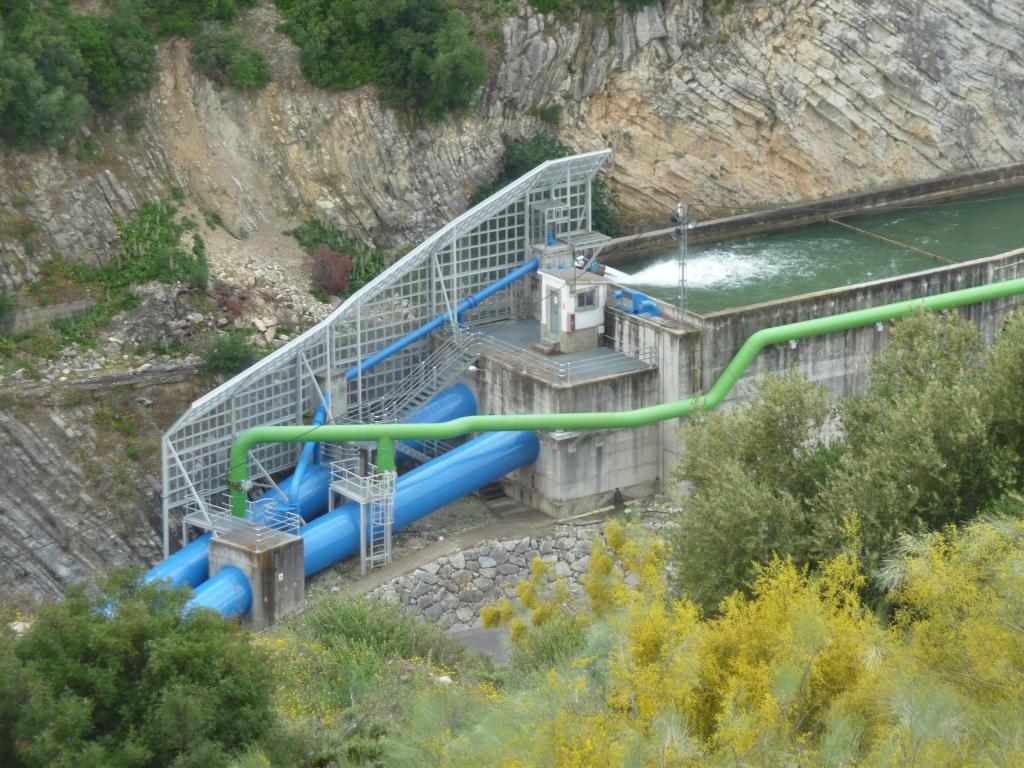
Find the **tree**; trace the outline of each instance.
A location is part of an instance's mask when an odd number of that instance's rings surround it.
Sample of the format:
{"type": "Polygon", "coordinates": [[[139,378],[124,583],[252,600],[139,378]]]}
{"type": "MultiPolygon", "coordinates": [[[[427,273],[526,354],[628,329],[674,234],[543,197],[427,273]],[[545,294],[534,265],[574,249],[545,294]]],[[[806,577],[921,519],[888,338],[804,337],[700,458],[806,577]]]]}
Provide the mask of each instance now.
{"type": "Polygon", "coordinates": [[[990,419],[993,440],[998,444],[1006,446],[1024,460],[1024,310],[1018,309],[1007,317],[997,336],[993,349],[985,364],[980,386],[984,407],[990,419]]]}
{"type": "Polygon", "coordinates": [[[151,86],[155,63],[154,41],[141,25],[134,6],[120,1],[111,16],[73,13],[66,1],[43,4],[20,4],[6,11],[0,30],[0,138],[11,144],[28,146],[38,142],[65,144],[91,111],[109,112],[119,110],[135,95],[151,86]]]}
{"type": "Polygon", "coordinates": [[[829,417],[823,393],[793,374],[762,379],[748,408],[692,418],[682,432],[687,452],[674,478],[693,492],[681,498],[676,530],[672,534],[678,590],[711,611],[722,597],[752,577],[756,564],[765,565],[773,555],[792,558],[797,565],[818,563],[854,545],[867,572],[876,571],[904,532],[926,532],[971,519],[1021,484],[1022,404],[1024,324],[1016,315],[1007,324],[989,361],[983,364],[983,349],[977,327],[955,314],[917,314],[902,320],[893,327],[891,342],[872,365],[866,394],[843,400],[829,423],[838,435],[826,444],[819,436],[829,417]]]}
{"type": "Polygon", "coordinates": [[[284,30],[302,51],[301,60],[303,73],[314,84],[333,89],[346,90],[368,83],[380,85],[382,96],[393,106],[432,119],[438,119],[448,112],[464,110],[486,77],[485,57],[474,41],[470,25],[460,12],[451,10],[446,0],[276,0],[286,20],[284,30]]]}
{"type": "Polygon", "coordinates": [[[979,384],[982,350],[978,328],[957,314],[918,313],[895,324],[890,344],[872,366],[867,394],[846,400],[839,411],[846,449],[835,472],[829,478],[815,505],[818,514],[835,519],[856,515],[861,523],[861,557],[869,571],[879,565],[901,533],[934,530],[972,517],[1017,484],[1017,460],[1012,451],[994,441],[979,384]]]}
{"type": "Polygon", "coordinates": [[[228,754],[259,738],[272,722],[271,681],[265,673],[265,662],[238,626],[207,610],[184,611],[187,591],[141,584],[133,573],[119,572],[108,576],[93,595],[80,586],[72,587],[65,601],[44,607],[25,635],[0,639],[0,685],[4,725],[0,726],[0,755],[12,766],[203,766],[223,764],[228,754]]]}
{"type": "Polygon", "coordinates": [[[215,28],[196,36],[192,46],[193,60],[197,70],[219,83],[241,89],[261,89],[266,87],[269,78],[265,60],[261,53],[248,47],[245,43],[240,32],[234,29],[215,28]]]}
{"type": "Polygon", "coordinates": [[[829,412],[824,388],[810,385],[798,373],[790,372],[782,376],[767,376],[758,382],[753,399],[747,407],[699,415],[689,420],[681,436],[687,452],[672,478],[690,493],[679,498],[680,510],[670,540],[673,548],[677,590],[712,611],[722,598],[753,578],[757,563],[766,564],[774,554],[793,557],[797,563],[808,563],[832,551],[834,521],[811,515],[810,500],[835,456],[833,449],[817,442],[829,412]]]}
{"type": "Polygon", "coordinates": [[[427,58],[423,80],[426,86],[424,108],[427,118],[439,119],[448,111],[464,111],[471,105],[473,96],[486,79],[487,71],[484,53],[473,41],[472,29],[462,12],[454,11],[449,16],[443,27],[437,32],[434,42],[435,54],[432,59],[427,58]]]}

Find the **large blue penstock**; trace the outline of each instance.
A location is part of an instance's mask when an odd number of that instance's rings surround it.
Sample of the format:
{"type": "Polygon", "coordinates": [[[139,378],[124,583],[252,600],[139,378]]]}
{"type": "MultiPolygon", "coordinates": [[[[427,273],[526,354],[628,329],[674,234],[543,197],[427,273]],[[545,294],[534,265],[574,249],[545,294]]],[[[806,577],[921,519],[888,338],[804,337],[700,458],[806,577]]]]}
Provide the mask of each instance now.
{"type": "MultiPolygon", "coordinates": [[[[512,470],[535,461],[539,451],[539,440],[531,432],[499,432],[485,434],[401,476],[397,482],[394,503],[394,530],[400,529],[431,512],[501,477],[512,470]]],[[[355,503],[349,503],[303,527],[305,572],[308,577],[359,551],[359,506],[355,503]]]]}
{"type": "MultiPolygon", "coordinates": [[[[476,399],[471,389],[463,384],[458,384],[444,391],[409,415],[399,420],[410,423],[433,423],[453,420],[458,418],[478,415],[476,399]]],[[[396,446],[397,451],[401,454],[403,444],[415,450],[423,451],[425,447],[421,441],[399,441],[396,446]]]]}
{"type": "Polygon", "coordinates": [[[235,566],[224,566],[214,579],[210,579],[198,587],[193,598],[186,604],[186,611],[196,608],[207,608],[215,611],[228,618],[246,615],[251,608],[252,599],[251,585],[243,572],[235,566]]]}
{"type": "MultiPolygon", "coordinates": [[[[519,467],[535,461],[539,451],[539,441],[531,432],[500,432],[485,434],[403,475],[397,482],[394,503],[394,530],[398,529],[519,467]]],[[[359,545],[359,508],[357,503],[350,503],[303,527],[305,574],[307,578],[357,552],[359,545]]],[[[251,593],[239,588],[237,569],[230,567],[219,572],[202,585],[189,605],[217,610],[227,616],[245,615],[251,605],[251,593]]]]}
{"type": "MultiPolygon", "coordinates": [[[[188,585],[195,588],[208,579],[208,552],[209,534],[204,534],[148,571],[144,578],[145,582],[166,581],[172,586],[188,585]]],[[[465,416],[477,415],[475,396],[469,388],[460,384],[438,394],[409,417],[410,422],[442,422],[465,416]]],[[[298,491],[296,512],[306,521],[314,519],[328,509],[329,468],[314,463],[306,467],[298,491]]],[[[270,491],[252,503],[257,512],[259,506],[281,501],[276,491],[270,491]]],[[[292,488],[294,475],[282,481],[279,487],[283,490],[292,488]]]]}

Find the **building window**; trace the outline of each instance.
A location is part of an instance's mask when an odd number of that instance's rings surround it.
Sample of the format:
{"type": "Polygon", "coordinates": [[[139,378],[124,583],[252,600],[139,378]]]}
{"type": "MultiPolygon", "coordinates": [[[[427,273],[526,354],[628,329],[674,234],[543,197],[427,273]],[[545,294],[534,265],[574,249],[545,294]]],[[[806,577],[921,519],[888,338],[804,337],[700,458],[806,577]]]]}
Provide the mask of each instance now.
{"type": "Polygon", "coordinates": [[[596,308],[596,289],[593,289],[577,293],[576,298],[576,305],[577,311],[592,309],[596,308]]]}

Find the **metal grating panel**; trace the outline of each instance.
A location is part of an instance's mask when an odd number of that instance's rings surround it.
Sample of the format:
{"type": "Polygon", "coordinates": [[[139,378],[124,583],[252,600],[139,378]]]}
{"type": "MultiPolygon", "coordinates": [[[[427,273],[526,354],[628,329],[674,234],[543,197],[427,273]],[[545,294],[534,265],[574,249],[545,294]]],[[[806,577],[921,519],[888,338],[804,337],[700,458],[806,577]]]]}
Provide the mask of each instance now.
{"type": "MultiPolygon", "coordinates": [[[[195,498],[225,490],[229,449],[236,435],[251,426],[304,423],[319,401],[318,388],[335,392],[347,369],[523,264],[529,251],[530,205],[547,200],[560,201],[568,207],[567,217],[558,224],[558,236],[590,228],[590,181],[612,153],[605,150],[545,162],[446,225],[348,299],[324,321],[195,402],[163,436],[165,550],[169,544],[169,514],[178,512],[195,498]],[[310,373],[322,379],[317,385],[310,373]]],[[[331,403],[337,415],[359,413],[365,405],[383,398],[407,377],[405,373],[432,354],[432,341],[426,338],[348,382],[344,403],[331,403]]],[[[250,471],[255,473],[257,460],[270,473],[290,467],[297,459],[299,445],[261,445],[250,454],[250,471]]],[[[515,289],[497,294],[472,311],[469,319],[475,324],[512,317],[520,292],[515,289]]]]}

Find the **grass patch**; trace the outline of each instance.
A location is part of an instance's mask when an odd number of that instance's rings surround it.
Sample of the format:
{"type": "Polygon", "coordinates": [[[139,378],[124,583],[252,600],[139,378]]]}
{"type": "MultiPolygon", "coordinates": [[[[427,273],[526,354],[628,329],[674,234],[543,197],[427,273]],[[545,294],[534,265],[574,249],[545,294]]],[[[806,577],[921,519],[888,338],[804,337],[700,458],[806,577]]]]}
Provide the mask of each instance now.
{"type": "Polygon", "coordinates": [[[260,358],[260,352],[248,343],[248,334],[242,331],[232,331],[227,333],[213,337],[200,351],[200,356],[202,360],[201,369],[208,374],[222,374],[233,375],[247,368],[260,358]]]}

